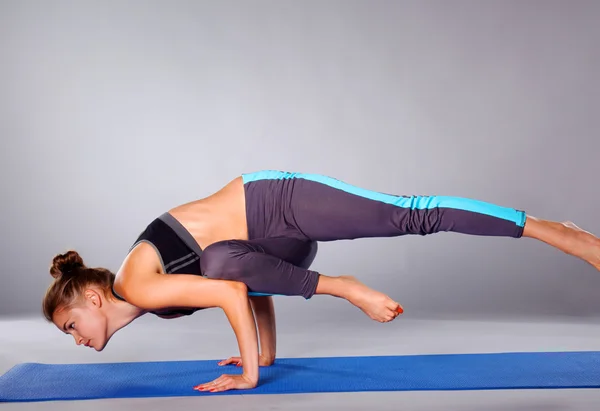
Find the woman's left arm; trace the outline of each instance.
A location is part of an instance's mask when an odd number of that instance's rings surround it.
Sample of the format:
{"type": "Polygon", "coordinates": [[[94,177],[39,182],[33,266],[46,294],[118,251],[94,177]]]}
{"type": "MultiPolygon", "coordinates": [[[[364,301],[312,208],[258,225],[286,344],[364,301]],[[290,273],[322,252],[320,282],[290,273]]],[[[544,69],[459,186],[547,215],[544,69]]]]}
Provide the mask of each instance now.
{"type": "Polygon", "coordinates": [[[271,296],[257,296],[249,298],[255,314],[255,320],[257,324],[260,344],[260,348],[259,365],[267,366],[273,364],[276,356],[276,324],[273,300],[271,296]]]}
{"type": "MultiPolygon", "coordinates": [[[[272,296],[250,296],[249,298],[254,314],[255,320],[258,330],[258,334],[260,345],[259,366],[269,366],[273,364],[276,356],[276,326],[274,306],[272,296]]],[[[220,362],[219,365],[223,365],[234,364],[238,366],[243,366],[242,361],[240,357],[231,357],[220,362]]]]}

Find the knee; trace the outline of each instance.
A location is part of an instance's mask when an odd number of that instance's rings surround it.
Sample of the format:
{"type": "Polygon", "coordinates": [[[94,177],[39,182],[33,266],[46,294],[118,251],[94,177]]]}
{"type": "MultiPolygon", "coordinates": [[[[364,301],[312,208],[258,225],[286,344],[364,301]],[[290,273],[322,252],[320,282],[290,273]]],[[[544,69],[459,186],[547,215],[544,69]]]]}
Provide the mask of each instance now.
{"type": "Polygon", "coordinates": [[[214,278],[236,280],[241,269],[241,261],[246,254],[253,251],[251,245],[235,240],[226,240],[212,244],[203,250],[200,260],[201,274],[209,278],[214,278]]]}
{"type": "Polygon", "coordinates": [[[301,244],[295,251],[291,263],[301,268],[306,269],[310,267],[314,260],[316,256],[318,249],[318,243],[315,241],[306,241],[301,244]]]}

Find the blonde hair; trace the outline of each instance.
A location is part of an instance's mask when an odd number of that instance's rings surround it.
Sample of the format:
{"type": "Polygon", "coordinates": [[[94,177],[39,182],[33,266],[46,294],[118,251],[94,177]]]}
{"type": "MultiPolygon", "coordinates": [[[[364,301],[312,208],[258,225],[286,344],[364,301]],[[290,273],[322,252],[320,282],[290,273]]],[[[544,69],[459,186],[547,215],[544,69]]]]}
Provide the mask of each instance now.
{"type": "Polygon", "coordinates": [[[75,304],[86,289],[91,286],[95,286],[101,289],[107,297],[112,295],[112,286],[114,282],[115,276],[112,272],[104,268],[94,268],[86,267],[80,255],[76,251],[70,250],[63,254],[56,255],[53,259],[50,269],[51,276],[55,279],[46,292],[42,304],[42,310],[46,319],[51,322],[55,311],[60,308],[67,308],[75,304]]]}

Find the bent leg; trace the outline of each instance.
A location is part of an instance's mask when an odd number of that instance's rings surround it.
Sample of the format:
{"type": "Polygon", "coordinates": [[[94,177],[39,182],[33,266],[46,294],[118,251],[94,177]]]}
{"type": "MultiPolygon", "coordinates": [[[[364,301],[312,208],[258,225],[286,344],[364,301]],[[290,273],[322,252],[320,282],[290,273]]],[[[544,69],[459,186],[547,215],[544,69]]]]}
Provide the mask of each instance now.
{"type": "Polygon", "coordinates": [[[382,322],[391,321],[404,311],[399,304],[386,295],[370,288],[350,276],[330,277],[308,269],[316,254],[317,246],[315,242],[290,238],[271,238],[250,241],[228,240],[212,244],[204,250],[201,260],[201,273],[209,278],[231,280],[243,282],[248,287],[249,295],[276,295],[299,296],[309,299],[316,294],[328,295],[345,299],[360,309],[372,319],[382,322]]]}
{"type": "Polygon", "coordinates": [[[250,293],[254,295],[270,295],[275,294],[293,296],[302,296],[307,299],[311,298],[316,290],[320,274],[308,268],[316,256],[317,248],[317,242],[288,238],[271,238],[247,241],[237,240],[227,240],[212,244],[203,251],[201,258],[201,271],[203,275],[210,278],[231,280],[243,282],[247,286],[250,293]]]}

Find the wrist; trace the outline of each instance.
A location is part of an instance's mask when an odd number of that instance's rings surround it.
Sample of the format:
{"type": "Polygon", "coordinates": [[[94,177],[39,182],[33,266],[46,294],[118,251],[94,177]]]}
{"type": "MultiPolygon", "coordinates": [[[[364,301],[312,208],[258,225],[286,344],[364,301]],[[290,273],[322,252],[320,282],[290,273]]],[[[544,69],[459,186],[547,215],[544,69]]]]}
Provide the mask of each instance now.
{"type": "Polygon", "coordinates": [[[245,370],[242,374],[243,379],[244,378],[250,383],[254,386],[256,386],[258,383],[259,376],[258,372],[259,371],[250,373],[246,371],[245,370]]]}
{"type": "Polygon", "coordinates": [[[267,352],[268,353],[261,353],[260,356],[261,362],[265,365],[271,365],[275,361],[275,357],[276,357],[275,353],[271,353],[267,352]]]}

